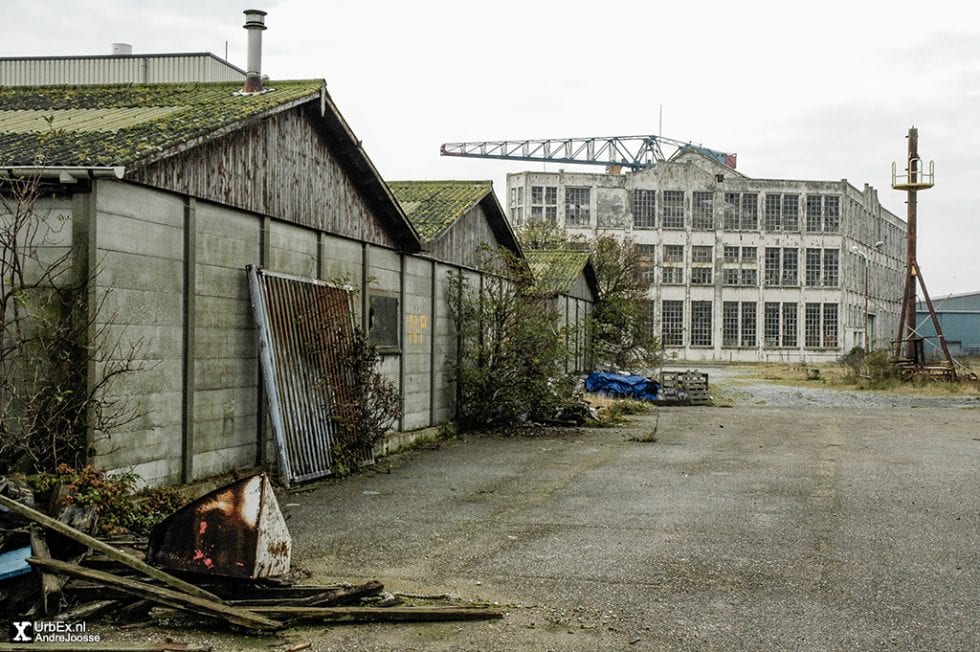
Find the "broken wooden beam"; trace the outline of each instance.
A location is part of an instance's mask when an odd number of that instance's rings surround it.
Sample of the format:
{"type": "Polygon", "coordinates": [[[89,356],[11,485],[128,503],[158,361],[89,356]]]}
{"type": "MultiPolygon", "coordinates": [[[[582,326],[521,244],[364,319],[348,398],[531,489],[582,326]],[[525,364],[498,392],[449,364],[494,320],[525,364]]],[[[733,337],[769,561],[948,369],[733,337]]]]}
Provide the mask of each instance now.
{"type": "Polygon", "coordinates": [[[311,621],[340,624],[347,623],[380,622],[427,622],[498,619],[503,617],[502,611],[480,607],[309,607],[287,606],[263,606],[250,609],[255,613],[279,618],[290,623],[311,621]]]}
{"type": "Polygon", "coordinates": [[[174,608],[224,620],[229,623],[255,630],[274,630],[282,628],[282,624],[268,617],[242,608],[230,606],[218,601],[200,598],[192,595],[134,580],[120,577],[104,572],[56,560],[46,560],[32,557],[27,560],[33,565],[58,573],[95,581],[118,589],[126,593],[174,608]]]}
{"type": "Polygon", "coordinates": [[[243,606],[297,606],[314,607],[335,606],[356,601],[362,598],[378,595],[383,592],[384,586],[381,582],[374,580],[362,584],[346,587],[322,587],[318,592],[299,597],[284,597],[278,592],[271,594],[276,597],[253,598],[227,601],[228,604],[243,606]]]}
{"type": "MultiPolygon", "coordinates": [[[[57,606],[60,600],[63,583],[59,577],[42,569],[37,569],[40,575],[41,597],[42,612],[46,615],[50,615],[57,606]]],[[[44,532],[38,524],[31,527],[30,539],[33,557],[49,560],[51,557],[44,532]]]]}
{"type": "Polygon", "coordinates": [[[96,538],[86,534],[36,510],[0,494],[0,504],[31,521],[72,539],[102,553],[115,560],[183,592],[204,600],[221,601],[218,597],[200,588],[151,566],[140,560],[96,538]]]}

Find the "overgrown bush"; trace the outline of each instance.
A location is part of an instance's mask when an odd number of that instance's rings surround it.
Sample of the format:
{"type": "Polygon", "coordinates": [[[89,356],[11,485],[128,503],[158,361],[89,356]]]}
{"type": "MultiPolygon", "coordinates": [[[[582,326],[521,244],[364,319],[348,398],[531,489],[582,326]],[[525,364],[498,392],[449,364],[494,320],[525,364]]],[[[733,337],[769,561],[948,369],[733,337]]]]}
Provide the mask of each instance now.
{"type": "Polygon", "coordinates": [[[75,267],[70,246],[64,245],[71,221],[44,208],[42,183],[36,178],[7,181],[0,184],[0,471],[13,470],[28,472],[51,471],[61,462],[78,467],[87,460],[92,445],[111,436],[112,431],[133,421],[138,415],[135,403],[112,397],[108,389],[121,376],[141,367],[137,354],[139,342],[128,345],[109,335],[114,316],[104,314],[105,291],[99,299],[92,299],[88,291],[96,270],[75,267]],[[97,371],[89,377],[90,367],[97,371]]]}
{"type": "Polygon", "coordinates": [[[840,362],[846,366],[848,370],[847,380],[869,389],[884,389],[895,385],[901,377],[898,369],[891,359],[888,351],[881,349],[866,353],[862,347],[854,347],[850,352],[841,358],[840,362]]]}
{"type": "Polygon", "coordinates": [[[400,394],[396,385],[379,371],[380,356],[377,348],[360,329],[354,328],[348,351],[342,354],[341,361],[344,371],[346,387],[336,393],[335,415],[342,431],[335,440],[332,452],[334,473],[338,475],[346,475],[356,470],[361,462],[369,457],[374,447],[390,430],[402,413],[400,394]]]}
{"type": "Polygon", "coordinates": [[[168,487],[136,489],[138,476],[132,472],[109,476],[105,471],[90,465],[78,469],[62,463],[53,472],[38,474],[32,478],[33,487],[41,494],[61,488],[60,504],[95,509],[98,514],[98,529],[101,534],[111,536],[129,532],[145,535],[160,521],[188,501],[177,487],[168,487]]]}
{"type": "Polygon", "coordinates": [[[452,319],[457,335],[458,351],[450,373],[458,386],[457,420],[462,430],[507,427],[528,419],[550,419],[571,394],[572,384],[565,380],[563,365],[566,353],[564,333],[558,326],[558,312],[556,303],[536,289],[529,270],[509,253],[490,254],[493,259],[482,266],[486,269],[506,269],[507,276],[486,275],[481,284],[471,284],[461,272],[451,272],[448,292],[452,319]]]}

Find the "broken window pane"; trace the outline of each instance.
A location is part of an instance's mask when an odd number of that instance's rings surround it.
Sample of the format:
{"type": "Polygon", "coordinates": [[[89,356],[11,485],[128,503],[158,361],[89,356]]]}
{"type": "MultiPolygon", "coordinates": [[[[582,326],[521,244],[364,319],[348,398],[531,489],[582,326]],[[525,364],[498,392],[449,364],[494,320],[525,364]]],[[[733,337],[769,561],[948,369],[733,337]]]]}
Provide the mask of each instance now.
{"type": "Polygon", "coordinates": [[[664,204],[663,211],[663,224],[664,228],[676,229],[680,228],[684,228],[684,191],[664,191],[663,196],[664,204]]]}
{"type": "Polygon", "coordinates": [[[638,189],[633,191],[632,202],[632,210],[634,221],[634,226],[641,228],[652,228],[656,227],[656,190],[651,190],[638,189]]]}

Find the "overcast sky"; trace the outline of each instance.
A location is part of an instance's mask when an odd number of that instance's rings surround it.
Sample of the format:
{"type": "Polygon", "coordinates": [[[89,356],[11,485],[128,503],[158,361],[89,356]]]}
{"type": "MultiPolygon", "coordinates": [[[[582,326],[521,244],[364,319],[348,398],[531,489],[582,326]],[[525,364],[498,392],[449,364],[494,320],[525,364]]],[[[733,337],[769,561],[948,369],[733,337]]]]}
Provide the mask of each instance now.
{"type": "Polygon", "coordinates": [[[832,180],[845,178],[857,187],[873,185],[886,208],[905,218],[904,194],[890,188],[892,160],[904,167],[907,128],[917,126],[921,158],[936,161],[936,187],[919,195],[919,260],[932,297],[980,290],[980,225],[980,27],[972,3],[960,2],[709,2],[602,2],[466,1],[260,0],[251,4],[221,0],[6,0],[3,4],[6,33],[0,44],[0,56],[109,54],[111,42],[129,42],[137,53],[213,51],[245,68],[244,8],[268,10],[263,70],[274,79],[325,78],[331,95],[383,176],[389,179],[493,179],[498,196],[504,202],[506,172],[543,168],[542,164],[439,157],[439,144],[452,141],[655,134],[663,105],[663,135],[738,154],[738,170],[751,177],[832,180]]]}

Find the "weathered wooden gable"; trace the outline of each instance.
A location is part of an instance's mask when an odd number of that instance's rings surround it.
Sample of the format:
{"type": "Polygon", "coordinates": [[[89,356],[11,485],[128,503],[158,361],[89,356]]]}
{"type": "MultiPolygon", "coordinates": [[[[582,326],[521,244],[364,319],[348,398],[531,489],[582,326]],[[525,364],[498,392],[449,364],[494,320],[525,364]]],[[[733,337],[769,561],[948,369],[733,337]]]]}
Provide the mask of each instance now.
{"type": "Polygon", "coordinates": [[[470,208],[429,245],[432,255],[438,259],[474,268],[480,267],[488,252],[496,252],[501,246],[508,247],[508,243],[500,241],[491,224],[490,219],[481,201],[470,208]]]}
{"type": "Polygon", "coordinates": [[[361,192],[318,126],[320,118],[319,103],[314,102],[247,123],[241,128],[214,140],[187,149],[173,156],[127,172],[127,178],[147,185],[185,194],[339,235],[388,247],[396,247],[398,243],[361,192]]]}

